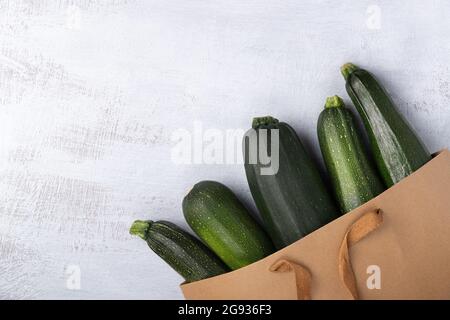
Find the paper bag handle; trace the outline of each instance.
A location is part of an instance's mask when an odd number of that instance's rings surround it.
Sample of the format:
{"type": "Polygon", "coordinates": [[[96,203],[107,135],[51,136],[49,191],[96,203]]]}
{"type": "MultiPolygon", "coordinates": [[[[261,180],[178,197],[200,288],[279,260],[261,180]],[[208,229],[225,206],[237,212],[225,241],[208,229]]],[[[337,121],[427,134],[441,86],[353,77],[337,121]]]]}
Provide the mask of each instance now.
{"type": "Polygon", "coordinates": [[[295,278],[296,287],[297,291],[297,300],[310,300],[311,298],[310,294],[311,288],[311,274],[307,268],[299,264],[285,259],[280,259],[270,266],[269,271],[274,272],[287,272],[292,273],[295,278]]]}
{"type": "Polygon", "coordinates": [[[353,270],[349,253],[349,248],[357,243],[381,225],[383,221],[383,215],[381,209],[377,209],[366,213],[356,220],[348,229],[345,234],[341,244],[338,257],[339,275],[342,282],[351,295],[353,299],[358,299],[359,295],[358,294],[356,278],[353,270]]]}
{"type": "MultiPolygon", "coordinates": [[[[367,212],[350,225],[345,234],[340,247],[338,257],[339,276],[344,285],[351,295],[353,299],[358,299],[358,294],[356,278],[353,270],[349,253],[349,249],[381,225],[383,221],[383,217],[381,209],[367,212]]],[[[270,266],[269,271],[274,272],[287,272],[292,273],[295,279],[298,300],[307,300],[311,299],[311,272],[305,267],[300,264],[284,259],[280,259],[270,266]]]]}

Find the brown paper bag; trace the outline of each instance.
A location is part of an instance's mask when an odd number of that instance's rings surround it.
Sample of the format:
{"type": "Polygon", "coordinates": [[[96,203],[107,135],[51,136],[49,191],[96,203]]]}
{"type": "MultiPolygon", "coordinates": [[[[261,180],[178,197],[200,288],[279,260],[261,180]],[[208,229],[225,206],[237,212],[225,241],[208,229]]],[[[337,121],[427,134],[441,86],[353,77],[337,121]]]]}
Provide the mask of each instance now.
{"type": "Polygon", "coordinates": [[[417,171],[372,200],[287,247],[257,262],[229,273],[196,282],[180,285],[186,299],[372,299],[450,299],[450,152],[446,149],[417,171]]]}

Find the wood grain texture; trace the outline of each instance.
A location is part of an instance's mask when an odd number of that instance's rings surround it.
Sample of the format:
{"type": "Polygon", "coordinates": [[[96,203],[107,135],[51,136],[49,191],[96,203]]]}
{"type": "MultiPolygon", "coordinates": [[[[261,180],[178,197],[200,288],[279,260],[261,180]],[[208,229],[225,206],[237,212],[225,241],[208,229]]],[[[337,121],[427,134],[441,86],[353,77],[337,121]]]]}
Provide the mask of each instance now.
{"type": "Polygon", "coordinates": [[[201,121],[205,128],[224,130],[231,128],[248,129],[252,117],[270,114],[282,120],[289,121],[318,159],[319,153],[316,135],[316,122],[326,96],[337,94],[347,98],[339,66],[350,61],[372,70],[390,91],[402,112],[414,126],[432,151],[447,147],[450,135],[449,19],[450,2],[444,1],[375,2],[380,14],[379,28],[371,26],[372,1],[236,1],[90,0],[0,0],[0,299],[53,298],[66,299],[181,298],[180,278],[152,253],[143,242],[128,235],[129,225],[136,218],[168,219],[183,226],[181,200],[189,186],[202,179],[216,179],[228,185],[253,209],[243,169],[241,165],[176,165],[171,161],[172,133],[181,127],[191,131],[194,121],[201,121]],[[81,284],[79,291],[67,287],[67,267],[79,265],[81,284]]]}

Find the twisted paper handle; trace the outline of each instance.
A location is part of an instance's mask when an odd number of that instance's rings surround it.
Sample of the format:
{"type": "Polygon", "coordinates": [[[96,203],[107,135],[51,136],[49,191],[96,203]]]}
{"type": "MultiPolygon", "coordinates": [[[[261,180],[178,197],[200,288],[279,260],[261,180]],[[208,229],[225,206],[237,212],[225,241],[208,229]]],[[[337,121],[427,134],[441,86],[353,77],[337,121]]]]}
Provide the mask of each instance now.
{"type": "MultiPolygon", "coordinates": [[[[383,220],[382,211],[379,209],[367,213],[358,218],[348,229],[344,236],[343,240],[340,247],[338,258],[339,275],[341,280],[354,299],[358,299],[357,283],[352,266],[349,254],[349,248],[357,243],[370,233],[378,228],[382,224],[383,220]]],[[[268,270],[272,272],[287,272],[294,273],[297,291],[297,300],[311,300],[311,281],[312,277],[310,272],[306,267],[288,260],[284,259],[275,262],[268,270]]]]}

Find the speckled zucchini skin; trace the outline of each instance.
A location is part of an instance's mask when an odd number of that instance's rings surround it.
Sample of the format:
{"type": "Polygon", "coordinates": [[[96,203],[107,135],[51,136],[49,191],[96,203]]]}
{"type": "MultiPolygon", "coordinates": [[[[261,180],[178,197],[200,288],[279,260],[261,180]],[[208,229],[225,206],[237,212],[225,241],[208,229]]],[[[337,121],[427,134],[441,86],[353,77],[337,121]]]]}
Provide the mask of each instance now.
{"type": "Polygon", "coordinates": [[[225,273],[230,270],[225,265],[213,252],[197,239],[174,224],[166,221],[159,221],[155,222],[149,221],[136,221],[131,228],[130,233],[137,235],[144,239],[150,248],[166,262],[188,282],[196,281],[225,273]]]}
{"type": "Polygon", "coordinates": [[[257,223],[230,189],[222,184],[214,181],[203,181],[196,184],[183,200],[183,212],[186,220],[190,227],[231,269],[237,269],[259,260],[270,254],[274,251],[273,245],[262,227],[257,223]]]}
{"type": "Polygon", "coordinates": [[[398,182],[419,168],[431,159],[431,155],[422,142],[408,123],[397,110],[393,102],[382,86],[368,71],[359,68],[352,64],[345,64],[341,70],[346,80],[346,88],[349,95],[357,109],[363,121],[369,136],[372,151],[379,171],[386,185],[389,187],[398,182]]]}
{"type": "MultiPolygon", "coordinates": [[[[269,116],[253,119],[253,129],[249,130],[243,140],[245,170],[249,186],[254,200],[262,217],[265,226],[276,247],[280,249],[296,241],[333,220],[339,216],[339,211],[334,202],[330,193],[325,186],[316,165],[309,156],[293,128],[287,124],[269,116]],[[278,130],[279,140],[279,168],[277,173],[272,175],[261,175],[261,169],[266,166],[259,162],[251,164],[248,157],[250,148],[248,136],[253,134],[253,130],[257,132],[267,129],[269,137],[271,130],[278,130]]],[[[258,155],[261,146],[258,133],[258,155]]],[[[271,144],[267,144],[264,148],[270,149],[271,144]]]]}
{"type": "Polygon", "coordinates": [[[355,127],[351,112],[344,105],[342,101],[339,97],[335,96],[327,99],[326,107],[319,116],[317,128],[320,146],[325,163],[332,182],[334,191],[342,212],[346,213],[368,201],[382,192],[385,189],[374,167],[365,153],[361,139],[355,127]]]}

